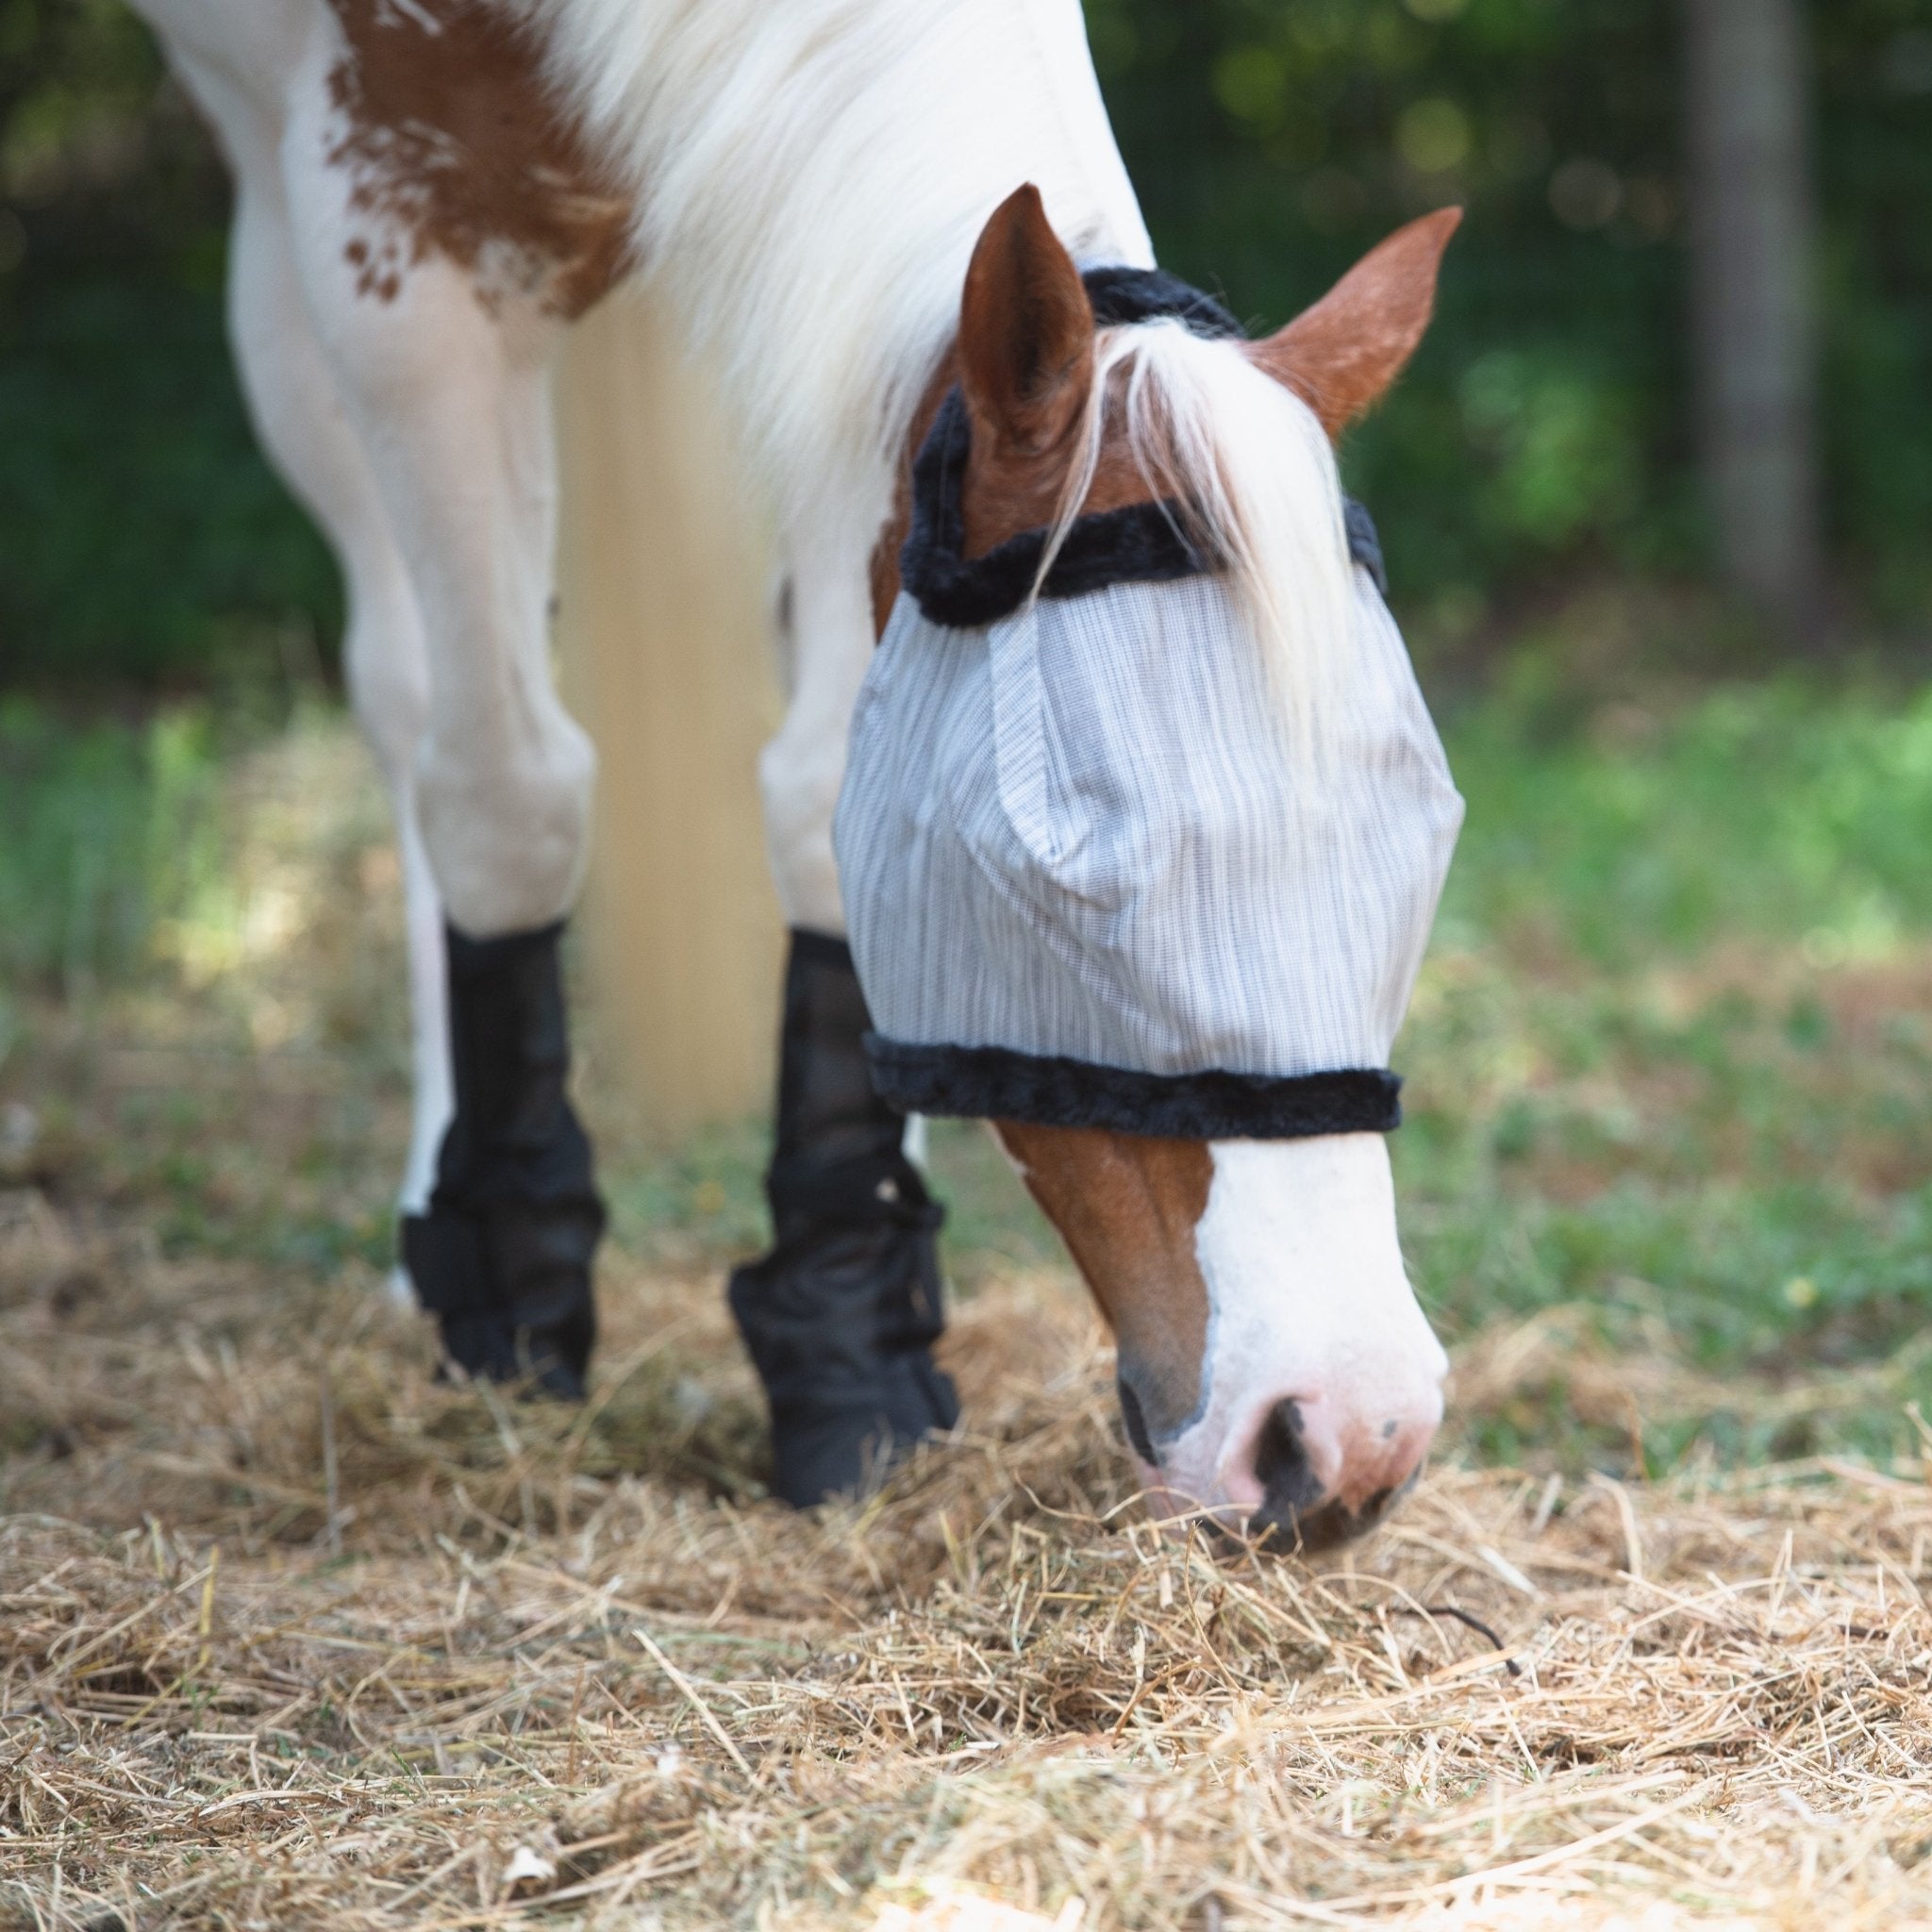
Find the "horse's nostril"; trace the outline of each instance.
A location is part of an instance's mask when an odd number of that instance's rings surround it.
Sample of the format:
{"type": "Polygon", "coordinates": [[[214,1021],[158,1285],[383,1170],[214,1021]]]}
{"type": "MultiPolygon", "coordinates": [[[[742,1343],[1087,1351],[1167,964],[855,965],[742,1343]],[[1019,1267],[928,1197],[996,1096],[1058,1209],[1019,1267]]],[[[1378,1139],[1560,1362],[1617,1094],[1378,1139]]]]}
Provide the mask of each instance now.
{"type": "Polygon", "coordinates": [[[1117,1394],[1124,1421],[1130,1442],[1142,1462],[1151,1468],[1158,1464],[1140,1400],[1130,1382],[1123,1375],[1117,1378],[1117,1394]]]}
{"type": "Polygon", "coordinates": [[[1314,1553],[1344,1543],[1372,1528],[1383,1516],[1399,1491],[1386,1486],[1354,1507],[1329,1493],[1314,1469],[1307,1450],[1306,1426],[1297,1402],[1285,1398],[1271,1408],[1257,1441],[1255,1471],[1263,1491],[1263,1502],[1249,1520],[1249,1534],[1272,1549],[1314,1553]]]}
{"type": "Polygon", "coordinates": [[[1299,1406],[1293,1399],[1282,1399],[1268,1411],[1256,1445],[1255,1473],[1264,1497],[1257,1517],[1293,1534],[1297,1518],[1310,1510],[1323,1500],[1324,1486],[1313,1468],[1306,1444],[1304,1425],[1299,1406]]]}

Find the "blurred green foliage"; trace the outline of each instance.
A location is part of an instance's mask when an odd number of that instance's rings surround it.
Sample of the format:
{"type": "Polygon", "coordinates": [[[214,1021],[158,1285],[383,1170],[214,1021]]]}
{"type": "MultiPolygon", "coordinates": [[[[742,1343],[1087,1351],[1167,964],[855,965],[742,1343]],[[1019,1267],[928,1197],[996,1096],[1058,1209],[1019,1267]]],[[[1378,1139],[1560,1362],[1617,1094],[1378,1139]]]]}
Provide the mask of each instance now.
{"type": "Polygon", "coordinates": [[[0,0],[0,677],[179,681],[255,641],[265,626],[332,637],[339,618],[335,573],[323,545],[256,450],[228,359],[222,317],[227,183],[201,126],[163,75],[151,37],[120,0],[0,0]]]}
{"type": "MultiPolygon", "coordinates": [[[[1675,0],[1087,0],[1097,59],[1120,136],[1166,262],[1225,291],[1247,319],[1279,324],[1403,219],[1451,200],[1469,206],[1433,338],[1396,399],[1351,440],[1348,472],[1382,522],[1404,600],[1453,635],[1581,573],[1695,575],[1707,553],[1691,464],[1675,0]]],[[[254,451],[221,340],[225,185],[206,142],[122,0],[0,0],[0,675],[178,676],[270,624],[333,636],[338,596],[325,553],[254,451]]],[[[1843,582],[1883,622],[1923,630],[1932,608],[1932,0],[1813,0],[1825,246],[1828,499],[1843,582]]]]}
{"type": "MultiPolygon", "coordinates": [[[[1400,394],[1350,441],[1350,479],[1381,519],[1401,591],[1434,599],[1452,628],[1478,618],[1496,599],[1593,566],[1657,574],[1694,574],[1707,552],[1693,469],[1677,0],[1087,0],[1095,53],[1120,137],[1165,262],[1224,289],[1244,318],[1274,326],[1305,306],[1396,225],[1435,206],[1464,204],[1471,220],[1450,255],[1436,328],[1400,394]]],[[[1828,503],[1840,569],[1882,618],[1922,627],[1932,606],[1932,573],[1920,534],[1932,517],[1932,0],[1813,0],[1826,325],[1828,503]]]]}
{"type": "Polygon", "coordinates": [[[1789,939],[1821,969],[1882,958],[1932,932],[1932,691],[1843,691],[1824,705],[1815,686],[1771,681],[1725,687],[1682,708],[1611,710],[1611,726],[1593,738],[1547,729],[1543,667],[1528,659],[1507,676],[1493,703],[1467,708],[1454,725],[1456,767],[1470,806],[1470,824],[1441,916],[1444,942],[1476,944],[1480,934],[1546,932],[1602,971],[1628,972],[1735,941],[1789,939]]]}
{"type": "Polygon", "coordinates": [[[0,704],[0,989],[51,992],[71,1001],[100,986],[136,978],[150,966],[157,923],[177,910],[213,862],[213,809],[220,780],[217,736],[206,703],[192,699],[163,707],[137,721],[98,718],[76,722],[34,700],[14,695],[0,704]]]}

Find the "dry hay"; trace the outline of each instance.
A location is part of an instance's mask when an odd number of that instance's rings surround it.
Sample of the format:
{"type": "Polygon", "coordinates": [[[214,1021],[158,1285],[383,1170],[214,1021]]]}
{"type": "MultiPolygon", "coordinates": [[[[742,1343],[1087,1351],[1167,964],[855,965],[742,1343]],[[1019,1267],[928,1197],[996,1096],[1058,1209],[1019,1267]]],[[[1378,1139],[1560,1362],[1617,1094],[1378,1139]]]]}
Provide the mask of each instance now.
{"type": "Polygon", "coordinates": [[[1924,1470],[1802,1466],[1646,1489],[1441,1467],[1374,1545],[1324,1569],[1165,1540],[1140,1521],[1125,1490],[1105,1354],[1064,1279],[1011,1275],[968,1305],[953,1342],[973,1424],[861,1507],[803,1520],[757,1499],[757,1412],[711,1279],[612,1262],[608,1371],[588,1418],[436,1387],[416,1322],[387,1310],[373,1280],[325,1292],[293,1274],[162,1258],[140,1235],[72,1222],[25,1189],[0,1208],[0,1416],[37,1418],[0,1488],[0,1920],[24,1925],[445,1927],[528,1923],[951,1932],[1388,1923],[1438,1926],[1932,1924],[1932,1623],[1924,1604],[1932,1514],[1924,1470]]]}

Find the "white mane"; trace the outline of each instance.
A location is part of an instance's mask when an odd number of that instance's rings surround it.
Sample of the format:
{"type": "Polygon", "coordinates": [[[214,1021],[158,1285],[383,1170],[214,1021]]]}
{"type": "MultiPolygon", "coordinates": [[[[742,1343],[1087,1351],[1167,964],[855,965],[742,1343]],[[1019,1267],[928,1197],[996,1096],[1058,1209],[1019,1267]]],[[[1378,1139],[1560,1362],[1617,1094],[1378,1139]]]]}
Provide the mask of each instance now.
{"type": "MultiPolygon", "coordinates": [[[[780,524],[791,541],[836,542],[862,562],[890,508],[892,475],[919,400],[957,326],[966,265],[988,215],[1023,181],[1039,185],[1053,226],[1077,261],[1152,265],[1151,243],[1104,113],[1077,0],[509,0],[547,35],[551,68],[636,199],[639,258],[717,365],[780,524]]],[[[1348,568],[1332,454],[1311,412],[1227,345],[1159,324],[1105,332],[1102,360],[1129,366],[1137,449],[1166,449],[1243,594],[1290,696],[1312,694],[1323,643],[1345,636],[1348,568]]]]}
{"type": "Polygon", "coordinates": [[[859,532],[863,557],[889,509],[891,470],[922,392],[956,328],[966,265],[986,218],[1023,181],[1038,183],[1057,230],[1079,259],[1150,263],[1152,249],[1101,107],[1075,0],[514,0],[548,35],[551,66],[637,199],[639,257],[718,368],[782,527],[824,536],[859,532]]]}
{"type": "Polygon", "coordinates": [[[1231,584],[1260,643],[1271,691],[1296,730],[1305,754],[1323,749],[1319,726],[1338,676],[1355,596],[1338,473],[1329,438],[1307,404],[1252,362],[1236,342],[1196,335],[1176,319],[1101,331],[1080,462],[1070,475],[1041,571],[1041,581],[1087,494],[1101,454],[1110,393],[1123,394],[1127,442],[1154,498],[1178,505],[1195,541],[1225,561],[1231,584]]]}

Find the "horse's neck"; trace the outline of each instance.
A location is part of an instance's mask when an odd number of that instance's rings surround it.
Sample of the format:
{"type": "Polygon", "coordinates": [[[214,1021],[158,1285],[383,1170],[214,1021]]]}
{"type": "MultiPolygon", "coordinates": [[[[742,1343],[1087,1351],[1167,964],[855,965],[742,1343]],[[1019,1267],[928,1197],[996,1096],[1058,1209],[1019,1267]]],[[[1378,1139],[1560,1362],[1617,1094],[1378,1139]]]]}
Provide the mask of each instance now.
{"type": "Polygon", "coordinates": [[[1033,37],[1033,53],[1059,111],[1063,138],[1084,177],[1089,204],[1099,224],[1100,257],[1118,263],[1152,267],[1155,258],[1139,202],[1121,156],[1093,72],[1080,0],[1034,0],[1025,16],[1033,37]]]}
{"type": "Polygon", "coordinates": [[[1041,185],[1052,218],[1076,257],[1147,262],[1152,251],[1093,78],[1078,1],[1074,0],[510,0],[545,27],[554,65],[637,201],[641,256],[665,297],[718,365],[727,396],[745,423],[782,526],[863,554],[889,508],[892,459],[955,326],[966,259],[985,216],[1024,179],[1041,185]]]}

